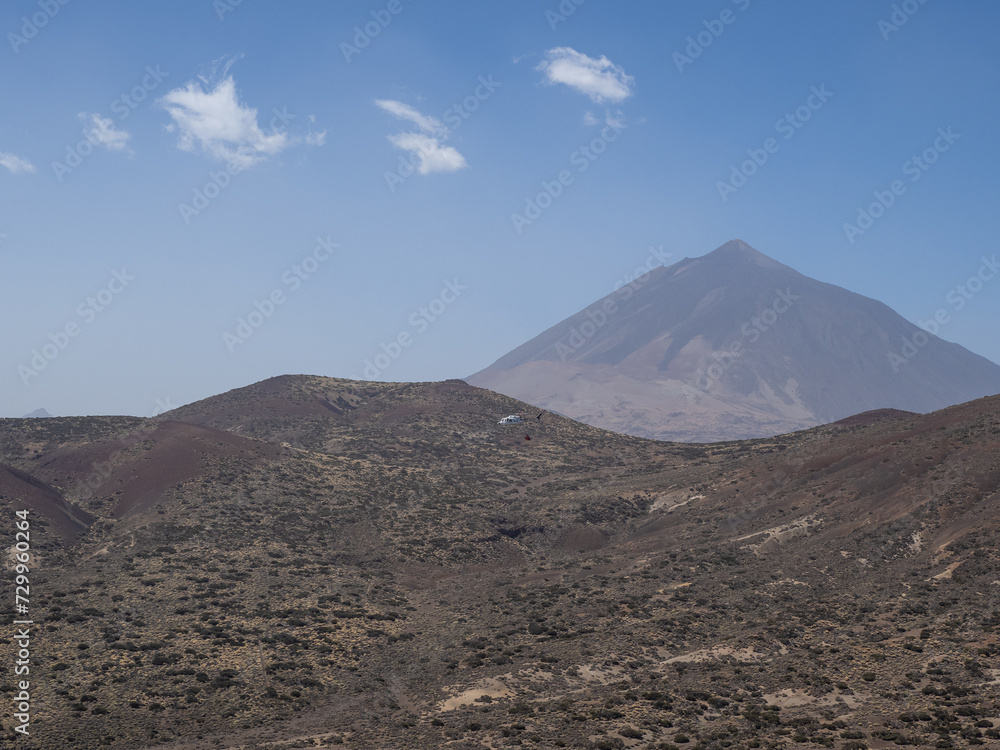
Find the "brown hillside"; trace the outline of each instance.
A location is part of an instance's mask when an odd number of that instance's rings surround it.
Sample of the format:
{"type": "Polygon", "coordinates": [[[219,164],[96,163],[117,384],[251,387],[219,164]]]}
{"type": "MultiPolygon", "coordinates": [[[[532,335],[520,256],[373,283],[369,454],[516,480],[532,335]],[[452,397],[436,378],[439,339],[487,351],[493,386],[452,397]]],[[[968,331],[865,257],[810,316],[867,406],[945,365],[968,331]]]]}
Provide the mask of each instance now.
{"type": "MultiPolygon", "coordinates": [[[[820,427],[771,439],[694,446],[641,440],[581,425],[464,383],[375,384],[296,376],[251,386],[177,410],[162,422],[92,420],[93,446],[86,442],[86,419],[41,433],[15,419],[0,425],[5,464],[29,464],[64,480],[77,455],[111,456],[116,473],[95,495],[94,523],[65,551],[55,544],[32,574],[37,663],[35,738],[38,747],[190,750],[310,747],[361,750],[455,748],[694,748],[956,746],[1000,747],[1000,639],[1000,507],[1000,398],[984,399],[930,414],[820,427]],[[316,402],[336,394],[351,406],[336,413],[316,402]],[[497,426],[500,416],[524,411],[527,425],[497,426]]],[[[17,503],[4,493],[5,513],[17,503]]]]}

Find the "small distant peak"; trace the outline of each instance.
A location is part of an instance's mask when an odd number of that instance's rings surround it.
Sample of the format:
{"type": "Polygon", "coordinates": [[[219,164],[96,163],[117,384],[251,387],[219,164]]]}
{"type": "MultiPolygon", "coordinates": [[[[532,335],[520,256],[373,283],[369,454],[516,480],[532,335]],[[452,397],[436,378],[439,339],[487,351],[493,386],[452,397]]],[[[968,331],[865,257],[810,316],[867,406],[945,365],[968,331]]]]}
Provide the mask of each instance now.
{"type": "Polygon", "coordinates": [[[759,256],[763,255],[747,243],[741,239],[733,239],[712,251],[709,255],[713,255],[717,254],[724,255],[741,254],[739,255],[759,256]]]}
{"type": "Polygon", "coordinates": [[[24,418],[49,418],[53,416],[47,410],[43,408],[39,408],[28,414],[24,415],[23,419],[24,418]]]}
{"type": "Polygon", "coordinates": [[[730,263],[736,261],[750,262],[756,265],[773,269],[793,270],[760,252],[741,239],[733,239],[704,256],[701,260],[724,262],[730,263]]]}

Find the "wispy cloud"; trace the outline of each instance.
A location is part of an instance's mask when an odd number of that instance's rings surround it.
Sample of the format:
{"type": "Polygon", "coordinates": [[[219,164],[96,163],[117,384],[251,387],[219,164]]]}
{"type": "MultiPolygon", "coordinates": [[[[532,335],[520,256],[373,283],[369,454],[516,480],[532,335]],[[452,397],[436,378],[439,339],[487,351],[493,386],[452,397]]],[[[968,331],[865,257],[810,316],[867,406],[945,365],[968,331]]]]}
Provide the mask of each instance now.
{"type": "Polygon", "coordinates": [[[227,76],[213,88],[207,89],[200,83],[192,81],[185,86],[171,91],[159,101],[174,121],[167,129],[179,131],[178,148],[187,151],[194,151],[198,148],[212,157],[245,169],[298,144],[322,145],[325,141],[325,132],[301,137],[294,137],[278,126],[262,129],[258,123],[257,110],[240,103],[233,76],[227,76]]]}
{"type": "Polygon", "coordinates": [[[437,139],[417,133],[402,133],[388,137],[390,142],[398,148],[410,151],[421,158],[417,169],[420,174],[428,174],[434,172],[447,172],[456,171],[468,166],[466,160],[455,148],[448,146],[442,146],[437,139]]]}
{"type": "Polygon", "coordinates": [[[418,158],[417,171],[424,175],[435,172],[453,172],[468,166],[464,157],[454,147],[442,145],[442,141],[450,136],[450,131],[438,119],[423,114],[407,104],[393,100],[375,100],[375,105],[398,118],[409,122],[416,126],[420,132],[405,132],[388,136],[389,142],[401,150],[410,151],[412,156],[418,158]]]}
{"type": "Polygon", "coordinates": [[[129,132],[117,129],[111,119],[102,117],[97,114],[89,114],[84,112],[77,115],[87,126],[83,131],[86,138],[93,143],[101,146],[111,151],[120,151],[132,154],[128,144],[131,137],[129,132]]]}
{"type": "Polygon", "coordinates": [[[448,132],[442,122],[431,116],[426,116],[407,104],[393,100],[376,100],[375,104],[384,110],[397,117],[411,122],[421,130],[430,134],[446,136],[448,132]]]}
{"type": "Polygon", "coordinates": [[[0,166],[2,166],[14,174],[25,173],[32,173],[36,171],[35,166],[27,160],[10,153],[4,152],[0,152],[0,166]]]}
{"type": "Polygon", "coordinates": [[[606,111],[605,116],[605,123],[613,129],[618,130],[625,128],[625,118],[622,112],[620,110],[613,114],[609,111],[606,111]]]}
{"type": "Polygon", "coordinates": [[[615,102],[622,102],[633,94],[634,77],[627,75],[622,67],[614,64],[603,55],[598,59],[592,58],[569,47],[557,47],[546,51],[546,58],[536,69],[544,73],[549,84],[564,84],[588,96],[596,103],[615,102]]]}

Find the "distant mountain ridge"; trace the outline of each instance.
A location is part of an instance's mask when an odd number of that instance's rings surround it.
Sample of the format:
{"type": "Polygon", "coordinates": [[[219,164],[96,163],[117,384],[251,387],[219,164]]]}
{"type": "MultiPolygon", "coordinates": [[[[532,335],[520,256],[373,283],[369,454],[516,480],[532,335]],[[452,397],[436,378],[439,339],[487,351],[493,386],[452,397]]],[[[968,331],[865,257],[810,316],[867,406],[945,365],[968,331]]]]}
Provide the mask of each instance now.
{"type": "Polygon", "coordinates": [[[638,436],[672,440],[709,441],[759,437],[797,430],[882,408],[924,413],[1000,392],[1000,366],[961,347],[928,334],[880,302],[806,276],[766,256],[740,240],[733,240],[704,256],[658,268],[545,331],[468,378],[468,382],[518,398],[596,426],[638,436]],[[916,335],[925,345],[906,348],[916,335]]]}

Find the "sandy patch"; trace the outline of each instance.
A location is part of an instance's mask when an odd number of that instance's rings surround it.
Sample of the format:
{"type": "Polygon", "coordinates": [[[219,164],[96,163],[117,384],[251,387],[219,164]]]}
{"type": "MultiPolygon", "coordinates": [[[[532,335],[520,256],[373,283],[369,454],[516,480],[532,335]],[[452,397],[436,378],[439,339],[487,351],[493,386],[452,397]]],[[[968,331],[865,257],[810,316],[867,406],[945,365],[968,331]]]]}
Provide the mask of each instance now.
{"type": "Polygon", "coordinates": [[[841,694],[839,692],[831,693],[821,697],[811,696],[806,691],[798,689],[787,689],[775,693],[765,694],[761,697],[768,703],[784,708],[807,706],[819,707],[836,705],[842,703],[853,709],[861,705],[861,701],[856,696],[841,694]]]}
{"type": "Polygon", "coordinates": [[[763,699],[769,704],[778,706],[782,708],[801,706],[813,704],[818,700],[814,697],[809,695],[804,690],[796,689],[787,689],[779,692],[763,695],[763,699]]]}
{"type": "Polygon", "coordinates": [[[985,685],[992,685],[1000,683],[1000,669],[994,668],[989,668],[982,671],[990,674],[992,679],[980,684],[985,685]]]}
{"type": "MultiPolygon", "coordinates": [[[[6,556],[6,562],[10,569],[14,570],[21,561],[18,556],[26,553],[18,550],[16,544],[8,548],[6,556]]],[[[28,559],[27,564],[31,570],[42,566],[36,553],[29,549],[28,553],[28,559]]]]}
{"type": "Polygon", "coordinates": [[[473,705],[477,699],[486,696],[493,698],[503,698],[513,695],[513,691],[498,678],[489,678],[478,685],[443,701],[437,709],[442,712],[454,710],[464,705],[473,705]]]}
{"type": "Polygon", "coordinates": [[[602,668],[592,665],[582,665],[576,669],[580,678],[588,682],[594,682],[602,684],[606,684],[619,679],[622,671],[620,667],[613,666],[608,668],[602,668]]]}
{"type": "Polygon", "coordinates": [[[701,494],[694,495],[685,498],[685,493],[672,493],[663,495],[653,502],[650,508],[650,512],[662,510],[666,512],[670,512],[689,503],[697,500],[704,499],[705,496],[701,494]]]}
{"type": "Polygon", "coordinates": [[[952,555],[955,553],[948,548],[952,541],[951,539],[943,544],[938,546],[935,551],[935,554],[932,560],[932,564],[937,564],[944,558],[952,555]]]}
{"type": "Polygon", "coordinates": [[[798,585],[803,586],[809,587],[811,586],[807,583],[789,578],[785,578],[780,580],[771,582],[766,585],[771,586],[786,584],[798,585]]]}
{"type": "Polygon", "coordinates": [[[745,649],[736,649],[726,646],[718,646],[707,649],[702,649],[684,654],[669,657],[662,649],[658,649],[660,656],[664,657],[664,663],[694,663],[717,660],[726,657],[742,662],[756,661],[767,658],[766,654],[755,651],[752,646],[745,649]]]}
{"type": "Polygon", "coordinates": [[[453,711],[463,706],[475,705],[478,698],[485,696],[495,699],[519,697],[531,701],[544,701],[561,696],[585,691],[595,684],[608,684],[622,679],[623,668],[615,665],[599,666],[594,663],[568,667],[558,678],[553,672],[540,668],[531,667],[482,680],[470,687],[460,688],[456,687],[445,691],[454,693],[436,705],[437,712],[453,711]]]}
{"type": "Polygon", "coordinates": [[[764,554],[768,549],[800,536],[805,536],[809,534],[811,528],[821,525],[824,521],[811,514],[794,521],[737,538],[736,541],[743,541],[764,535],[763,540],[755,544],[744,545],[743,549],[748,548],[758,555],[764,554]]]}
{"type": "Polygon", "coordinates": [[[940,580],[951,579],[955,570],[964,561],[960,560],[950,564],[945,570],[927,580],[940,580]]]}

